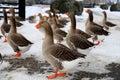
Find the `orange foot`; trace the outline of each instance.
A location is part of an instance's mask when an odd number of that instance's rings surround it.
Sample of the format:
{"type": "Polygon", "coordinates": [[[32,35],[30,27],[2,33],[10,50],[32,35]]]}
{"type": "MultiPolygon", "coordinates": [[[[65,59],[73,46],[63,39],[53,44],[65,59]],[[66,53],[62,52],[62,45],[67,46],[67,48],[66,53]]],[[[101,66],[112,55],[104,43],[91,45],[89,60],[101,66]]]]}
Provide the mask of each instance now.
{"type": "Polygon", "coordinates": [[[46,77],[49,79],[53,79],[57,77],[57,74],[55,73],[49,76],[46,77]]]}
{"type": "Polygon", "coordinates": [[[64,77],[65,77],[67,73],[65,72],[61,72],[57,74],[59,75],[57,76],[64,77]]]}
{"type": "Polygon", "coordinates": [[[95,45],[99,45],[100,43],[100,42],[99,40],[96,44],[95,42],[95,45]]]}
{"type": "Polygon", "coordinates": [[[14,56],[16,57],[20,57],[21,55],[22,54],[17,52],[14,56]]]}

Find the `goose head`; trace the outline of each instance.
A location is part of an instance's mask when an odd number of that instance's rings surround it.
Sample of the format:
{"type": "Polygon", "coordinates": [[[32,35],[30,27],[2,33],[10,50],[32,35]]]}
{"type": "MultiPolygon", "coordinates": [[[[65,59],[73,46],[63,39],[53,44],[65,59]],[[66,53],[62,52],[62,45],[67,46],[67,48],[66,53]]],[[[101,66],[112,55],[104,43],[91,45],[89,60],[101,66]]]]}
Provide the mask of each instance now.
{"type": "Polygon", "coordinates": [[[90,22],[93,22],[93,13],[90,9],[86,9],[85,12],[89,14],[89,17],[88,18],[90,22]]]}
{"type": "Polygon", "coordinates": [[[8,12],[13,13],[14,12],[14,8],[10,7],[8,11],[8,12]]]}
{"type": "Polygon", "coordinates": [[[72,18],[73,16],[74,14],[75,16],[74,12],[66,12],[65,14],[69,17],[67,18],[72,18]]]}
{"type": "Polygon", "coordinates": [[[40,21],[42,19],[42,15],[43,14],[39,13],[36,15],[40,17],[40,21]]]}
{"type": "Polygon", "coordinates": [[[46,10],[45,13],[46,13],[50,16],[48,17],[52,17],[51,11],[50,10],[46,10]]]}
{"type": "Polygon", "coordinates": [[[90,13],[92,11],[90,9],[86,9],[85,11],[86,13],[90,13]]]}
{"type": "Polygon", "coordinates": [[[48,39],[49,38],[53,40],[53,34],[51,26],[47,21],[40,21],[36,26],[36,28],[40,30],[43,34],[43,36],[44,36],[48,39]]]}
{"type": "Polygon", "coordinates": [[[44,21],[41,21],[37,23],[35,27],[37,28],[35,29],[37,29],[41,32],[45,33],[44,30],[45,32],[44,27],[45,26],[44,21]]]}
{"type": "Polygon", "coordinates": [[[37,16],[42,16],[42,14],[40,13],[38,13],[37,16]]]}

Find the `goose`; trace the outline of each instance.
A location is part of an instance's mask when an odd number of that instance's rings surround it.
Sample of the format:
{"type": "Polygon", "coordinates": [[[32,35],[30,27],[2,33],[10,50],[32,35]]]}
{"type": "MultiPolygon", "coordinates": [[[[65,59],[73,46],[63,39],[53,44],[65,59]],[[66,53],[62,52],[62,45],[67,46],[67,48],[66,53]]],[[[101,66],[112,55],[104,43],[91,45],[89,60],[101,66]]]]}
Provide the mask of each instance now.
{"type": "Polygon", "coordinates": [[[29,17],[25,19],[28,20],[29,23],[35,23],[36,21],[36,15],[31,15],[33,16],[29,16],[29,17]]]}
{"type": "Polygon", "coordinates": [[[83,49],[87,49],[93,46],[94,46],[94,44],[86,39],[83,35],[76,33],[76,19],[74,13],[75,12],[70,12],[69,16],[71,20],[71,24],[70,29],[66,37],[66,41],[68,45],[72,50],[76,51],[78,49],[76,48],[83,49]]]}
{"type": "Polygon", "coordinates": [[[63,24],[64,25],[65,25],[69,22],[71,22],[65,18],[63,18],[60,14],[58,17],[59,22],[63,24]]]}
{"type": "Polygon", "coordinates": [[[47,21],[48,19],[48,17],[46,16],[42,16],[41,12],[40,14],[39,12],[37,16],[39,16],[39,19],[42,20],[47,21]]]}
{"type": "Polygon", "coordinates": [[[64,18],[64,20],[61,15],[57,16],[59,15],[56,15],[56,13],[60,13],[61,12],[57,9],[54,9],[53,16],[56,16],[56,20],[58,24],[63,25],[63,26],[66,25],[67,22],[70,22],[64,18]]]}
{"type": "Polygon", "coordinates": [[[52,28],[54,37],[58,42],[59,43],[64,40],[63,39],[65,36],[66,38],[67,32],[64,31],[57,27],[57,22],[55,17],[53,15],[52,20],[51,26],[52,28]]]}
{"type": "MultiPolygon", "coordinates": [[[[51,22],[48,23],[51,24],[51,27],[53,31],[54,39],[58,40],[57,41],[57,43],[61,43],[61,41],[65,40],[62,38],[66,37],[67,33],[59,28],[58,29],[56,19],[57,18],[53,17],[51,18],[51,22]]],[[[36,23],[36,27],[39,28],[40,22],[45,20],[41,20],[37,25],[36,23]]]]}
{"type": "MultiPolygon", "coordinates": [[[[87,39],[92,37],[92,36],[83,31],[79,29],[76,29],[76,33],[79,34],[83,35],[86,39],[87,37],[87,39]]],[[[69,17],[67,18],[70,18],[71,12],[66,12],[68,13],[64,13],[69,17]]],[[[75,22],[76,22],[76,21],[75,20],[75,22]]]]}
{"type": "Polygon", "coordinates": [[[113,27],[117,25],[111,22],[107,21],[107,15],[105,11],[102,12],[104,16],[102,23],[103,26],[105,26],[105,29],[108,30],[110,28],[108,27],[113,27]]]}
{"type": "MultiPolygon", "coordinates": [[[[88,18],[85,25],[86,25],[85,31],[89,34],[95,36],[93,38],[93,42],[97,40],[98,40],[98,35],[105,35],[105,36],[109,35],[109,32],[103,29],[103,26],[99,25],[94,22],[93,21],[93,12],[89,9],[88,8],[85,12],[89,14],[88,18]]],[[[99,46],[100,42],[100,41],[98,41],[97,43],[99,46]]]]}
{"type": "Polygon", "coordinates": [[[12,14],[12,16],[15,18],[16,24],[17,27],[21,27],[23,24],[19,22],[16,18],[14,8],[11,7],[11,9],[10,7],[8,11],[12,14]]]}
{"type": "Polygon", "coordinates": [[[56,14],[57,12],[58,14],[59,10],[55,9],[54,8],[53,15],[56,19],[58,28],[64,28],[65,26],[59,22],[59,21],[56,14]]]}
{"type": "MultiPolygon", "coordinates": [[[[53,36],[53,32],[51,28],[51,25],[46,21],[41,21],[39,27],[39,29],[40,29],[45,32],[45,38],[42,45],[42,52],[45,58],[55,69],[55,73],[46,77],[49,79],[53,79],[58,77],[57,76],[63,77],[66,76],[66,72],[60,71],[64,69],[62,62],[65,61],[70,61],[80,58],[85,58],[86,55],[73,51],[67,47],[62,44],[54,43],[53,36]]],[[[38,30],[38,27],[36,27],[37,28],[38,30]]]]}
{"type": "Polygon", "coordinates": [[[6,37],[8,33],[10,30],[11,25],[9,24],[8,23],[7,14],[5,9],[3,9],[4,20],[2,25],[1,26],[1,32],[4,37],[4,42],[7,42],[7,38],[6,37]]]}
{"type": "Polygon", "coordinates": [[[10,18],[11,23],[11,27],[7,37],[9,45],[11,46],[14,51],[15,52],[17,53],[13,56],[17,57],[20,57],[21,55],[21,53],[28,51],[33,43],[28,40],[21,34],[16,32],[16,26],[15,19],[12,15],[10,18]],[[21,49],[22,48],[24,49],[21,49]]]}
{"type": "Polygon", "coordinates": [[[50,10],[46,10],[45,13],[48,14],[48,20],[46,20],[50,23],[52,23],[52,17],[53,17],[50,10]]]}

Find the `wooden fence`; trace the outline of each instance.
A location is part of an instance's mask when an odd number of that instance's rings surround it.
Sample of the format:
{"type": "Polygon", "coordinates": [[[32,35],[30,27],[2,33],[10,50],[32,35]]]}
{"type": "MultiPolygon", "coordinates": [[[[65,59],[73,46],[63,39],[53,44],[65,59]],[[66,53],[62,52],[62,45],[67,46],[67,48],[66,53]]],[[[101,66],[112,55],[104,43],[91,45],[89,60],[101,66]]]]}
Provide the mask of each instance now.
{"type": "MultiPolygon", "coordinates": [[[[7,10],[8,9],[11,7],[13,7],[15,10],[15,15],[18,16],[19,16],[23,19],[25,19],[25,0],[19,0],[17,4],[17,2],[1,2],[0,4],[6,5],[4,6],[0,6],[0,18],[3,18],[2,10],[3,8],[7,10]]],[[[9,17],[9,12],[7,12],[8,14],[9,17]]]]}

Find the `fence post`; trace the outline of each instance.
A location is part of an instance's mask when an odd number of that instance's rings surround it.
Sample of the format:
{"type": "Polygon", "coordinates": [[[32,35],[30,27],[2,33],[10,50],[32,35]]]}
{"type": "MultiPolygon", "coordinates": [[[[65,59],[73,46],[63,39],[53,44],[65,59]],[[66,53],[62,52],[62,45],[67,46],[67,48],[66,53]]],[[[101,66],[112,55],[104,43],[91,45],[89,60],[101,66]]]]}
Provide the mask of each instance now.
{"type": "Polygon", "coordinates": [[[19,0],[19,16],[25,20],[25,4],[26,0],[19,0]]]}

